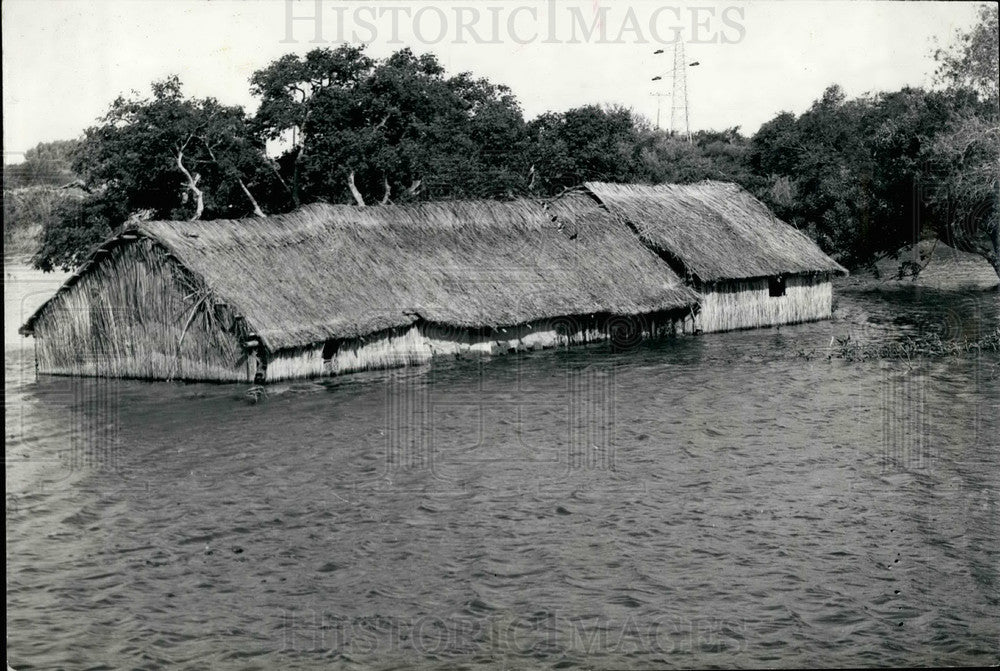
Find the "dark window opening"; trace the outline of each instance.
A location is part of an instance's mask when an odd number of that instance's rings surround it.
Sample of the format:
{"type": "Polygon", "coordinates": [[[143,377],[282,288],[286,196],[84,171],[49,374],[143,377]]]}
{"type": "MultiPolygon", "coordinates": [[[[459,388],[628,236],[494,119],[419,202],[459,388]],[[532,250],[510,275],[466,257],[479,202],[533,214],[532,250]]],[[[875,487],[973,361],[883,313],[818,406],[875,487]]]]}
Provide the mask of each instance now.
{"type": "Polygon", "coordinates": [[[340,339],[330,339],[325,342],[322,352],[322,360],[326,362],[331,360],[339,351],[341,342],[340,339]]]}
{"type": "Polygon", "coordinates": [[[786,290],[784,277],[779,276],[769,278],[769,297],[780,297],[785,295],[786,290]]]}

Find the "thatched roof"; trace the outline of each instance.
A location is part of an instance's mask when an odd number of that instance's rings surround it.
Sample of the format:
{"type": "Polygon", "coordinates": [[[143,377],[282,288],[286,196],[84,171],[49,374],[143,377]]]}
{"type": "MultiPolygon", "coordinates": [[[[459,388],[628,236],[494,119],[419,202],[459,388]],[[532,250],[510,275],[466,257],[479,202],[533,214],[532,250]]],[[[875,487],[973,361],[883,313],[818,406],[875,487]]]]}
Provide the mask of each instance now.
{"type": "MultiPolygon", "coordinates": [[[[142,222],[134,232],[159,242],[208,287],[217,301],[223,301],[241,314],[270,351],[336,338],[353,338],[422,320],[462,328],[501,327],[560,316],[601,313],[638,314],[686,308],[695,304],[698,297],[623,225],[583,194],[572,194],[549,204],[526,200],[511,202],[456,202],[358,208],[353,206],[311,205],[290,214],[243,220],[142,222]]],[[[34,317],[24,327],[29,333],[34,317]]]]}
{"type": "Polygon", "coordinates": [[[735,184],[707,181],[690,185],[628,185],[590,182],[585,185],[608,209],[624,217],[648,245],[676,260],[700,281],[709,282],[727,279],[743,279],[788,274],[824,272],[846,274],[846,270],[827,255],[806,235],[776,218],[764,204],[735,184]]]}

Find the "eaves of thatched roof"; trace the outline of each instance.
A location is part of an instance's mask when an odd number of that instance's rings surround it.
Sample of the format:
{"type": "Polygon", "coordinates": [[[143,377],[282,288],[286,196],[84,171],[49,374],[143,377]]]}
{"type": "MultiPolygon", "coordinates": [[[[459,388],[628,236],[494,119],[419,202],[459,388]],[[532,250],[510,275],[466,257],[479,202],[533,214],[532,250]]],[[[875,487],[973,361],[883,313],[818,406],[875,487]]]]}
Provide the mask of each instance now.
{"type": "Polygon", "coordinates": [[[630,185],[590,182],[584,186],[608,209],[624,218],[647,245],[678,262],[698,280],[709,283],[729,279],[746,279],[788,274],[833,273],[847,274],[846,270],[823,252],[808,236],[778,219],[764,204],[735,184],[713,181],[687,185],[630,185]]]}
{"type": "MultiPolygon", "coordinates": [[[[422,321],[458,328],[502,327],[560,316],[603,313],[641,314],[694,307],[698,297],[623,224],[583,194],[570,194],[549,203],[526,200],[511,202],[474,201],[367,207],[315,204],[285,215],[239,220],[141,222],[126,235],[147,237],[161,245],[209,289],[214,300],[230,305],[270,351],[338,338],[353,338],[422,321]]],[[[44,306],[24,326],[27,333],[44,306]]]]}

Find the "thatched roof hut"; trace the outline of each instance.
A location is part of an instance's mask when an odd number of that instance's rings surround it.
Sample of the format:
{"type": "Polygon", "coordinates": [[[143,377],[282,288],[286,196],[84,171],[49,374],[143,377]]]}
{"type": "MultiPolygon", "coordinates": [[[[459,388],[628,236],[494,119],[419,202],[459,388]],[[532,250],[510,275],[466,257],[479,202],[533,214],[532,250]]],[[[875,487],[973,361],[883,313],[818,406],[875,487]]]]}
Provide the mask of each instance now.
{"type": "Polygon", "coordinates": [[[41,372],[170,379],[245,379],[246,369],[267,370],[268,379],[305,376],[413,362],[437,353],[592,340],[607,335],[604,320],[617,315],[659,315],[644,323],[676,326],[694,309],[697,297],[678,276],[615,218],[583,194],[571,194],[552,202],[463,202],[371,207],[312,205],[290,214],[261,219],[145,222],[105,243],[21,329],[35,336],[41,372]],[[561,328],[550,328],[553,319],[563,319],[561,328]]]}
{"type": "Polygon", "coordinates": [[[702,283],[736,279],[746,279],[808,273],[848,274],[846,270],[823,252],[809,237],[778,219],[764,204],[736,184],[705,180],[699,184],[631,185],[590,182],[585,185],[607,208],[625,217],[648,245],[676,257],[693,279],[702,283]]]}
{"type": "Polygon", "coordinates": [[[828,318],[832,308],[831,276],[848,272],[826,254],[809,237],[780,220],[761,202],[735,184],[708,181],[689,185],[630,185],[589,182],[585,186],[608,210],[622,217],[648,247],[654,250],[702,294],[698,325],[702,331],[720,331],[828,318]]]}

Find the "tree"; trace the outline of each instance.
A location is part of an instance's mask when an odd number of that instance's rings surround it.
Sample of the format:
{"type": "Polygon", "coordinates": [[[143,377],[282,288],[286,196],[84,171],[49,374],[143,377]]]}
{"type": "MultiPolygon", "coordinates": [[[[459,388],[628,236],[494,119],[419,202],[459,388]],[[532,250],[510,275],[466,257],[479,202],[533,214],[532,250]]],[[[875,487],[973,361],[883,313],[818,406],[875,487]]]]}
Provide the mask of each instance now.
{"type": "Polygon", "coordinates": [[[996,102],[998,98],[998,86],[1000,86],[1000,26],[998,26],[998,6],[994,3],[980,6],[977,24],[967,32],[957,30],[954,36],[955,43],[949,48],[935,50],[934,56],[939,65],[936,71],[937,79],[950,88],[969,88],[977,92],[983,100],[996,102]]]}
{"type": "Polygon", "coordinates": [[[69,271],[76,267],[87,257],[91,250],[108,238],[126,219],[128,215],[123,199],[97,194],[89,194],[81,200],[64,200],[57,205],[55,215],[43,228],[39,247],[32,259],[32,265],[47,273],[58,267],[65,271],[69,271]]]}
{"type": "Polygon", "coordinates": [[[543,114],[529,124],[532,140],[532,162],[537,176],[536,184],[542,192],[551,193],[575,186],[587,180],[600,180],[614,182],[628,181],[636,172],[639,156],[639,135],[633,115],[627,108],[588,105],[560,113],[543,114]]]}
{"type": "Polygon", "coordinates": [[[957,32],[954,46],[949,49],[938,49],[934,55],[939,64],[936,75],[954,97],[964,97],[965,102],[940,130],[927,150],[928,174],[924,177],[928,204],[938,212],[938,234],[949,243],[964,250],[978,253],[987,258],[1000,277],[1000,206],[998,192],[1000,185],[1000,96],[997,91],[1000,80],[1000,36],[998,32],[998,10],[996,4],[980,7],[978,23],[966,32],[957,32]]]}
{"type": "Polygon", "coordinates": [[[242,109],[221,104],[213,98],[184,99],[178,77],[174,76],[152,84],[153,97],[149,99],[117,98],[99,124],[87,130],[75,165],[89,187],[96,190],[112,188],[124,194],[129,211],[150,209],[157,217],[201,219],[208,207],[210,216],[227,216],[251,212],[263,217],[263,212],[246,183],[261,174],[264,159],[263,144],[252,135],[242,109]]]}
{"type": "Polygon", "coordinates": [[[690,183],[706,180],[713,180],[733,182],[754,191],[758,180],[747,168],[747,138],[741,135],[737,127],[721,131],[698,131],[693,134],[691,142],[675,133],[652,128],[642,119],[636,119],[639,152],[638,163],[631,179],[642,182],[661,183],[690,183]]]}
{"type": "Polygon", "coordinates": [[[302,58],[287,55],[252,76],[253,92],[263,98],[255,121],[263,134],[272,140],[293,135],[291,145],[276,162],[280,174],[290,183],[291,205],[318,200],[337,202],[349,197],[357,203],[424,198],[485,197],[508,196],[525,190],[527,169],[524,163],[527,134],[521,111],[510,90],[464,72],[449,78],[434,55],[416,55],[406,48],[379,62],[366,57],[361,48],[344,45],[335,49],[316,49],[302,58]]]}
{"type": "Polygon", "coordinates": [[[153,83],[151,99],[117,97],[98,124],[88,129],[74,155],[73,170],[80,175],[90,194],[79,207],[66,208],[43,232],[43,246],[34,259],[38,268],[71,267],[95,244],[121,226],[134,212],[161,219],[193,219],[265,214],[252,189],[268,190],[268,172],[262,141],[253,135],[242,108],[222,105],[214,99],[185,99],[177,76],[153,83]]]}
{"type": "Polygon", "coordinates": [[[988,260],[1000,277],[1000,225],[998,221],[998,187],[1000,183],[1000,127],[995,120],[982,115],[966,114],[953,120],[934,140],[928,150],[923,194],[926,201],[936,214],[935,223],[938,236],[953,247],[981,255],[988,260]]]}
{"type": "Polygon", "coordinates": [[[839,87],[832,87],[799,118],[785,112],[763,126],[750,142],[749,168],[765,180],[757,193],[782,217],[813,235],[824,249],[848,265],[860,265],[894,252],[940,226],[940,209],[916,197],[928,184],[931,150],[940,132],[977,105],[974,94],[960,91],[932,91],[910,88],[848,100],[839,87]]]}
{"type": "Polygon", "coordinates": [[[372,103],[378,106],[388,103],[391,109],[413,109],[411,114],[391,117],[389,145],[398,147],[398,156],[403,172],[398,177],[401,186],[419,179],[422,198],[506,198],[525,193],[528,182],[528,131],[519,105],[509,89],[463,72],[452,77],[412,71],[413,55],[404,50],[378,68],[372,81],[393,71],[401,86],[372,96],[372,103]],[[399,106],[399,102],[406,99],[408,88],[419,93],[422,104],[399,106]]]}
{"type": "Polygon", "coordinates": [[[302,203],[302,172],[307,153],[316,148],[317,136],[326,126],[343,127],[350,123],[353,110],[351,95],[362,79],[370,73],[375,61],[363,54],[363,48],[345,44],[335,49],[315,49],[302,58],[294,54],[283,56],[266,67],[255,72],[251,78],[251,92],[262,99],[255,120],[257,127],[268,139],[276,140],[291,132],[291,148],[284,156],[283,165],[290,167],[291,177],[290,194],[295,207],[302,203]]]}
{"type": "Polygon", "coordinates": [[[873,183],[871,156],[863,142],[865,112],[871,101],[848,101],[841,88],[833,85],[800,117],[783,112],[763,126],[751,140],[747,158],[750,167],[763,180],[756,192],[781,216],[793,225],[809,232],[826,251],[845,263],[853,265],[864,261],[874,253],[872,235],[883,222],[877,217],[878,195],[873,183]]]}

